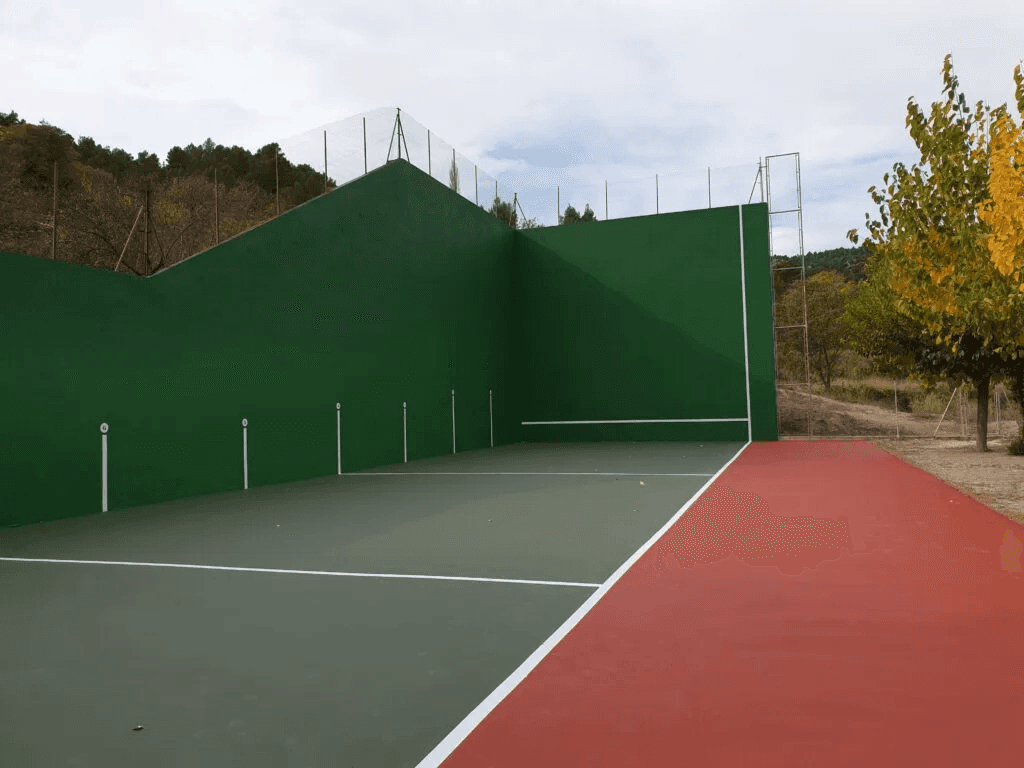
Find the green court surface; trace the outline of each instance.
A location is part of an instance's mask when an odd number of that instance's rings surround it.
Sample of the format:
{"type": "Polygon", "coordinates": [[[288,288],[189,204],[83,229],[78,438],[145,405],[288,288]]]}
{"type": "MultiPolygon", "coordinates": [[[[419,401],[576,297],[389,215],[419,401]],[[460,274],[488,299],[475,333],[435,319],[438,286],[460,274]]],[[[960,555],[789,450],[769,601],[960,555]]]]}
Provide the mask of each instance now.
{"type": "Polygon", "coordinates": [[[0,648],[1,705],[0,738],[8,765],[286,766],[414,766],[563,624],[622,564],[653,538],[745,444],[741,443],[602,443],[598,444],[517,444],[335,476],[0,530],[0,648]]]}

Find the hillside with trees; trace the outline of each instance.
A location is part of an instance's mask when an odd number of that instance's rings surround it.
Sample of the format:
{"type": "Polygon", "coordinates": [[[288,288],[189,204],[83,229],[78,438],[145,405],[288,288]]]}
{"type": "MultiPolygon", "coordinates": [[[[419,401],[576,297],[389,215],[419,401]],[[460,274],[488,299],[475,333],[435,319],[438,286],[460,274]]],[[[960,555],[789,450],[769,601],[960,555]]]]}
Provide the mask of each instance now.
{"type": "MultiPolygon", "coordinates": [[[[0,114],[0,193],[4,214],[0,222],[0,251],[20,252],[96,268],[125,271],[142,276],[151,275],[337,187],[335,180],[305,164],[293,165],[273,142],[253,152],[239,146],[224,146],[207,139],[202,145],[172,146],[163,162],[153,153],[143,151],[134,157],[123,149],[103,146],[90,137],[75,139],[65,131],[44,121],[39,125],[29,124],[14,112],[0,114]],[[53,228],[56,171],[56,238],[53,228]]],[[[497,198],[487,211],[513,228],[526,229],[538,226],[535,220],[519,219],[512,203],[497,198]]],[[[458,172],[453,169],[449,185],[458,192],[458,172]]]]}
{"type": "Polygon", "coordinates": [[[147,276],[265,221],[277,214],[277,184],[280,179],[280,212],[284,212],[325,192],[336,187],[335,181],[307,165],[292,165],[273,142],[253,153],[239,146],[225,147],[208,139],[202,145],[174,146],[163,164],[155,154],[143,151],[134,157],[122,149],[103,146],[90,137],[75,139],[57,126],[28,124],[14,112],[0,115],[0,197],[4,202],[4,215],[0,223],[0,249],[51,259],[56,245],[56,259],[102,269],[117,269],[147,276]],[[56,167],[57,229],[53,237],[54,179],[56,167]]]}

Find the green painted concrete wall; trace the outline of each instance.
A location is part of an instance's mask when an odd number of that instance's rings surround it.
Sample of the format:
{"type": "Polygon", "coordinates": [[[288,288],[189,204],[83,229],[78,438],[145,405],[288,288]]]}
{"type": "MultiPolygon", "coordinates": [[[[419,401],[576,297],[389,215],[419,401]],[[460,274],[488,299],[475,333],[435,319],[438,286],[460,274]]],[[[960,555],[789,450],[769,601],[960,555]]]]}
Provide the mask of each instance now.
{"type": "MultiPolygon", "coordinates": [[[[522,427],[523,420],[745,416],[739,280],[738,212],[735,207],[516,232],[405,161],[396,161],[147,279],[14,254],[0,254],[0,426],[0,527],[89,514],[101,511],[101,423],[108,423],[109,510],[243,488],[242,419],[246,418],[249,488],[337,473],[337,403],[341,403],[343,472],[403,462],[403,402],[410,461],[452,452],[452,389],[456,398],[456,450],[490,447],[492,391],[494,446],[525,440],[663,439],[746,440],[746,424],[581,428],[522,427]]],[[[775,439],[775,406],[766,205],[744,206],[754,439],[775,439]]]]}
{"type": "MultiPolygon", "coordinates": [[[[516,277],[514,386],[516,409],[526,422],[595,421],[743,418],[747,417],[739,209],[734,206],[522,231],[515,261],[516,277]]],[[[753,440],[776,440],[777,432],[767,204],[743,206],[743,232],[753,440]]],[[[748,440],[747,423],[738,421],[721,423],[543,424],[522,426],[520,436],[531,441],[624,440],[748,440]]]]}

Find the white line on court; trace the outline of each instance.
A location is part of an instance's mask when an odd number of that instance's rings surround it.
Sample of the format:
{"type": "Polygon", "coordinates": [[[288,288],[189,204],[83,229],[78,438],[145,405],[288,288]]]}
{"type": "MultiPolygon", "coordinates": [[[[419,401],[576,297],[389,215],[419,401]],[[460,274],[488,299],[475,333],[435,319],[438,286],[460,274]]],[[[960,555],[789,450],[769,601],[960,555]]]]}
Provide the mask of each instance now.
{"type": "Polygon", "coordinates": [[[712,473],[648,473],[598,472],[472,472],[354,472],[352,473],[343,473],[343,476],[388,475],[513,475],[537,475],[541,476],[552,475],[558,475],[587,476],[591,475],[608,476],[636,476],[640,477],[651,476],[690,477],[711,477],[712,473]]]}
{"type": "Polygon", "coordinates": [[[0,557],[0,561],[108,565],[157,567],[266,573],[308,575],[339,576],[391,579],[413,579],[500,583],[599,588],[602,584],[590,583],[473,577],[348,572],[319,571],[219,566],[207,565],[84,560],[35,558],[0,557]]]}
{"type": "Polygon", "coordinates": [[[479,704],[425,757],[417,764],[416,768],[437,768],[466,738],[518,685],[584,617],[625,573],[657,540],[663,536],[688,509],[741,454],[752,442],[747,442],[669,521],[616,570],[569,618],[483,701],[479,704]]]}

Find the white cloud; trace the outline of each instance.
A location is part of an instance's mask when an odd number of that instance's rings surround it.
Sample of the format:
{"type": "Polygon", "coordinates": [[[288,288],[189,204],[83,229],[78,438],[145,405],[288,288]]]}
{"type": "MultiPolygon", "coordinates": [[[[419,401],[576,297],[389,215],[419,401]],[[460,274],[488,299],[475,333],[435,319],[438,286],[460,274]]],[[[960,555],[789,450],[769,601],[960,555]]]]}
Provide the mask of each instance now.
{"type": "MultiPolygon", "coordinates": [[[[1009,0],[977,6],[944,2],[723,3],[690,5],[655,2],[520,2],[509,6],[490,3],[180,2],[149,6],[126,2],[93,2],[87,6],[17,0],[0,6],[0,64],[5,74],[0,107],[33,122],[45,119],[77,136],[88,135],[103,144],[165,156],[171,147],[205,140],[256,148],[379,107],[401,106],[410,128],[443,140],[510,189],[515,188],[526,214],[554,223],[554,185],[571,197],[574,185],[603,216],[603,180],[622,194],[619,211],[633,198],[652,208],[655,173],[671,199],[672,182],[692,174],[687,206],[706,201],[706,166],[712,166],[712,185],[735,174],[735,196],[747,199],[760,156],[800,151],[805,251],[846,246],[845,232],[878,211],[865,191],[899,160],[910,166],[919,159],[904,124],[909,95],[928,113],[932,102],[942,100],[942,59],[949,51],[967,101],[1015,107],[1012,68],[1024,59],[1024,17],[1009,0]]],[[[374,137],[386,143],[394,118],[374,118],[374,137]]],[[[773,162],[773,203],[788,178],[773,162]]],[[[410,148],[426,138],[409,133],[410,148]]],[[[316,135],[306,141],[315,155],[316,135]]]]}

